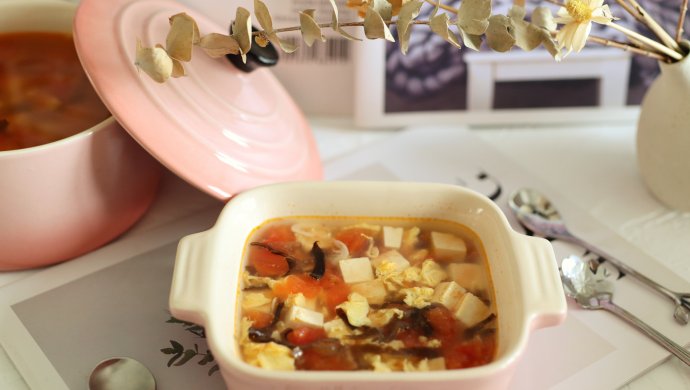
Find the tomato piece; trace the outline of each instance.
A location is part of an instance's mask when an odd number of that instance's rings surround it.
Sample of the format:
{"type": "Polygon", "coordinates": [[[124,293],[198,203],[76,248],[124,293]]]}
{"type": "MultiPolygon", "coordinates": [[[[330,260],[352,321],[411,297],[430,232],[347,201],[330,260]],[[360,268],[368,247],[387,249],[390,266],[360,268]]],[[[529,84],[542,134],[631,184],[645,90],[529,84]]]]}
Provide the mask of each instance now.
{"type": "Polygon", "coordinates": [[[327,270],[323,277],[319,280],[319,284],[323,290],[323,299],[330,313],[335,313],[336,306],[346,301],[351,290],[348,284],[337,274],[331,269],[327,269],[327,270]]]}
{"type": "Polygon", "coordinates": [[[450,311],[444,306],[435,306],[425,311],[425,317],[430,324],[433,330],[433,335],[443,341],[447,340],[451,341],[455,338],[457,331],[456,320],[450,311]]]}
{"type": "Polygon", "coordinates": [[[286,274],[289,270],[289,265],[286,259],[282,256],[271,253],[268,249],[262,247],[252,246],[249,250],[249,265],[253,266],[259,276],[268,277],[278,277],[286,274]]]}
{"type": "Polygon", "coordinates": [[[327,307],[331,313],[335,313],[335,307],[341,303],[346,301],[350,292],[350,287],[344,282],[342,278],[331,269],[327,269],[324,275],[321,279],[317,280],[311,277],[307,274],[301,274],[289,275],[281,282],[274,285],[273,292],[279,299],[286,300],[290,294],[302,293],[307,298],[319,298],[327,307]]]}
{"type": "Polygon", "coordinates": [[[355,256],[364,252],[368,248],[369,244],[369,237],[370,231],[365,229],[357,228],[349,228],[351,229],[341,230],[334,238],[342,242],[347,246],[351,256],[355,256]]]}
{"type": "Polygon", "coordinates": [[[446,368],[450,369],[454,369],[478,366],[490,363],[493,359],[495,351],[495,343],[493,339],[483,339],[475,338],[467,341],[462,341],[443,346],[443,355],[445,359],[446,368]]]}
{"type": "Polygon", "coordinates": [[[327,337],[326,331],[322,328],[300,327],[292,330],[287,336],[287,340],[293,345],[302,346],[327,337]]]}
{"type": "Polygon", "coordinates": [[[255,310],[248,310],[244,312],[244,316],[245,316],[252,322],[252,326],[256,328],[263,328],[269,326],[273,320],[273,314],[255,310]]]}
{"type": "Polygon", "coordinates": [[[301,274],[297,275],[289,275],[281,282],[276,284],[273,288],[273,293],[280,299],[285,300],[291,294],[302,293],[307,298],[314,298],[321,292],[322,288],[316,280],[305,274],[301,274]]]}

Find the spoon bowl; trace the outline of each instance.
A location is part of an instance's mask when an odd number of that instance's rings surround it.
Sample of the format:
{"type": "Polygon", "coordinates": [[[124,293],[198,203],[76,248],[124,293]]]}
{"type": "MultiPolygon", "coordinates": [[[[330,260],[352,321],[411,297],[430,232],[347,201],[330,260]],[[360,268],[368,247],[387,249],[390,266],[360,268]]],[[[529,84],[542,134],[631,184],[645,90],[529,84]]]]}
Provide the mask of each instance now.
{"type": "Polygon", "coordinates": [[[592,271],[588,263],[575,256],[571,256],[563,260],[561,267],[561,277],[566,295],[572,298],[584,309],[597,310],[605,310],[614,314],[637,328],[677,357],[685,364],[690,366],[690,352],[668,338],[629,312],[613,302],[614,285],[606,277],[604,267],[599,267],[596,272],[592,271]]]}
{"type": "Polygon", "coordinates": [[[626,274],[635,278],[673,301],[675,305],[673,316],[677,323],[685,325],[690,321],[690,293],[679,293],[671,290],[650,279],[618,259],[593,245],[576,236],[569,231],[561,215],[549,199],[544,195],[533,189],[523,188],[514,192],[509,198],[508,203],[511,210],[520,223],[535,234],[542,237],[559,239],[576,244],[605,259],[611,264],[626,274]]]}
{"type": "Polygon", "coordinates": [[[540,235],[547,237],[559,238],[570,235],[561,215],[549,199],[542,194],[533,189],[525,188],[517,191],[509,197],[509,206],[521,224],[530,230],[540,235]]]}
{"type": "Polygon", "coordinates": [[[107,359],[101,362],[93,369],[89,379],[89,390],[156,390],[156,385],[155,379],[149,369],[140,362],[134,359],[126,357],[117,357],[107,359]]]}

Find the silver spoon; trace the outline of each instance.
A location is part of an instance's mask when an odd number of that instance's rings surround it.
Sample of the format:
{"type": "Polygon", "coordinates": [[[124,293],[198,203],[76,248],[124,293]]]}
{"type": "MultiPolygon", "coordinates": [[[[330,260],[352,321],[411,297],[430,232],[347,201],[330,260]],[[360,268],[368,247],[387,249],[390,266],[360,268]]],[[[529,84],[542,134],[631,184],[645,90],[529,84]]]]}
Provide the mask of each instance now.
{"type": "Polygon", "coordinates": [[[125,357],[109,358],[101,362],[93,369],[89,379],[89,390],[156,390],[156,383],[154,377],[147,367],[135,359],[125,357]]]}
{"type": "Polygon", "coordinates": [[[582,308],[595,310],[603,309],[616,315],[635,327],[658,343],[690,367],[690,352],[674,342],[626,310],[617,305],[612,301],[612,297],[614,288],[613,283],[606,279],[601,266],[596,273],[592,272],[588,264],[576,256],[571,256],[563,260],[561,267],[561,277],[566,294],[577,302],[582,308]]]}
{"type": "Polygon", "coordinates": [[[686,325],[690,320],[690,293],[678,293],[670,290],[645,276],[619,260],[591,244],[573,235],[567,228],[559,212],[544,195],[532,189],[523,188],[516,191],[509,198],[509,206],[521,224],[536,234],[544,237],[555,238],[574,243],[583,247],[593,253],[604,258],[610,263],[626,274],[635,278],[655,290],[671,299],[675,304],[674,318],[679,324],[686,325]]]}

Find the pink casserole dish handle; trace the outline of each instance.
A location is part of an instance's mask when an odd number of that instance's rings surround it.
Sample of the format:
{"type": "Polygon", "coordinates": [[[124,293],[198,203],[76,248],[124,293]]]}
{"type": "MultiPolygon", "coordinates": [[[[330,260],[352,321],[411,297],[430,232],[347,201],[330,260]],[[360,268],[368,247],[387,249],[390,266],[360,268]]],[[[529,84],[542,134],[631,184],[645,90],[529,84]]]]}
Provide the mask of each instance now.
{"type": "Polygon", "coordinates": [[[211,268],[207,264],[210,257],[206,253],[211,245],[207,245],[209,232],[207,231],[186,236],[179,241],[169,299],[169,307],[173,316],[179,319],[201,325],[205,325],[208,317],[208,308],[204,307],[204,303],[209,301],[207,296],[209,291],[206,287],[211,276],[211,268]]]}
{"type": "Polygon", "coordinates": [[[542,328],[559,325],[565,320],[567,309],[567,304],[553,248],[548,240],[542,238],[519,235],[518,240],[522,244],[525,255],[520,264],[520,277],[523,290],[527,318],[530,319],[532,329],[542,328]]]}

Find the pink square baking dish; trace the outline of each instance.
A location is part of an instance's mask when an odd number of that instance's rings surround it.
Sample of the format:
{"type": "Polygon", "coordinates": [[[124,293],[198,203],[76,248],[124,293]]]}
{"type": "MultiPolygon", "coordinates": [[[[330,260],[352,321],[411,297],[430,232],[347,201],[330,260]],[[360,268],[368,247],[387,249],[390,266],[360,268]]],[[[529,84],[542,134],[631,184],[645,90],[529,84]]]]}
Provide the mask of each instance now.
{"type": "Polygon", "coordinates": [[[239,194],[225,206],[214,227],[206,231],[185,237],[179,243],[169,302],[173,316],[205,326],[207,339],[228,388],[239,389],[466,389],[501,389],[507,387],[517,363],[525,350],[531,332],[539,328],[559,325],[564,321],[567,307],[552,247],[547,240],[520,234],[513,230],[501,210],[485,196],[464,188],[445,184],[392,182],[295,182],[262,186],[239,194]],[[497,317],[497,354],[490,364],[477,367],[453,370],[422,372],[316,371],[274,371],[249,365],[240,356],[237,338],[239,330],[238,305],[244,254],[248,238],[255,228],[268,220],[293,216],[433,218],[462,224],[475,232],[483,243],[494,288],[497,317]]]}

